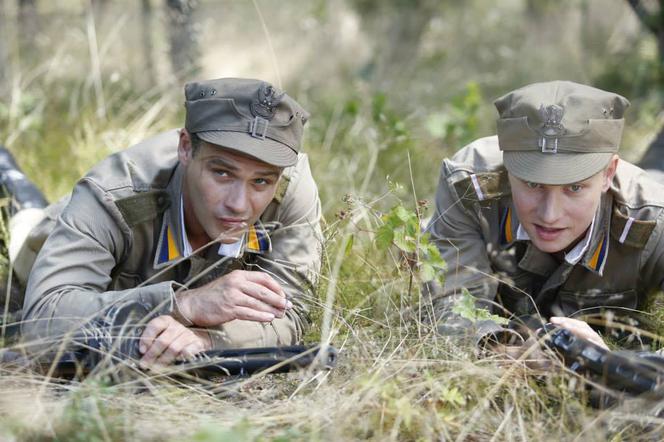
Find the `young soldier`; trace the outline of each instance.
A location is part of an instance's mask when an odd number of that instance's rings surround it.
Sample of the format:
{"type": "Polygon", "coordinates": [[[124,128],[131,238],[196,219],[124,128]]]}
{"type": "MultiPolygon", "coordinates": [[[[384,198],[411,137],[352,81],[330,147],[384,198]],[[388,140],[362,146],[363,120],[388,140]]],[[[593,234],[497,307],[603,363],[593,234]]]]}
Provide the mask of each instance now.
{"type": "Polygon", "coordinates": [[[610,320],[610,313],[629,316],[646,305],[650,293],[661,288],[664,280],[664,188],[640,169],[617,156],[624,122],[623,113],[630,103],[619,95],[571,82],[556,81],[530,85],[509,93],[495,102],[499,115],[496,136],[479,139],[443,162],[436,200],[436,211],[428,227],[448,264],[445,287],[431,287],[441,333],[472,335],[477,343],[486,340],[502,342],[517,335],[491,320],[471,322],[451,310],[464,287],[486,307],[511,319],[550,321],[600,345],[605,345],[602,339],[583,319],[595,314],[610,320]]]}
{"type": "Polygon", "coordinates": [[[309,115],[298,103],[266,82],[246,79],[221,79],[186,84],[186,128],[164,133],[106,158],[78,182],[68,200],[45,209],[43,220],[33,227],[21,247],[13,246],[19,278],[31,268],[24,303],[22,333],[27,340],[55,342],[119,301],[135,300],[144,303],[156,313],[143,332],[140,348],[144,364],[164,364],[212,348],[287,345],[300,341],[307,323],[307,302],[319,271],[321,250],[320,203],[306,155],[300,152],[303,128],[309,115]],[[38,252],[34,266],[31,259],[38,252]]]}

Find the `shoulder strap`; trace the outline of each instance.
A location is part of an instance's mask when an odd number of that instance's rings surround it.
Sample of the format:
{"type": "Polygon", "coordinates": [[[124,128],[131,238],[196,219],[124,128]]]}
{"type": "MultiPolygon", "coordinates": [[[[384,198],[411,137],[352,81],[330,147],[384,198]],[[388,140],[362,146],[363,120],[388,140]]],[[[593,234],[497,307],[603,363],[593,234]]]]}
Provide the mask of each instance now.
{"type": "Polygon", "coordinates": [[[291,179],[290,176],[284,173],[280,178],[277,187],[273,200],[277,203],[281,203],[286,193],[291,179]]]}
{"type": "Polygon", "coordinates": [[[611,221],[611,236],[620,243],[633,247],[639,248],[643,248],[646,244],[652,232],[656,225],[656,221],[652,220],[638,220],[632,217],[625,215],[615,206],[611,221]]]}
{"type": "Polygon", "coordinates": [[[471,205],[477,202],[487,200],[499,198],[511,194],[506,170],[497,172],[487,172],[476,174],[471,174],[453,185],[459,198],[462,203],[471,205]]]}

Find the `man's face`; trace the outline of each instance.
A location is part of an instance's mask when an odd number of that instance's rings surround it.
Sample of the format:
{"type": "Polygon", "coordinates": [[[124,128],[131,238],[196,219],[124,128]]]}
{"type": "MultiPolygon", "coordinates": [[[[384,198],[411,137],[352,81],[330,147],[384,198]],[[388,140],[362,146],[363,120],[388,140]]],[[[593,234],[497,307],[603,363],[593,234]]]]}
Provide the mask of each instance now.
{"type": "Polygon", "coordinates": [[[618,159],[616,155],[611,161],[608,168],[581,182],[564,185],[546,185],[524,181],[509,174],[509,181],[511,186],[513,199],[518,218],[522,226],[528,234],[535,247],[544,252],[553,253],[565,250],[576,244],[583,236],[590,225],[598,207],[603,193],[609,188],[611,180],[615,173],[618,159]]]}
{"type": "Polygon", "coordinates": [[[232,243],[238,240],[243,232],[257,221],[273,198],[282,169],[246,155],[203,142],[194,155],[188,134],[184,129],[180,136],[179,159],[184,168],[183,189],[185,223],[189,240],[194,250],[211,240],[218,238],[222,243],[232,243]]]}

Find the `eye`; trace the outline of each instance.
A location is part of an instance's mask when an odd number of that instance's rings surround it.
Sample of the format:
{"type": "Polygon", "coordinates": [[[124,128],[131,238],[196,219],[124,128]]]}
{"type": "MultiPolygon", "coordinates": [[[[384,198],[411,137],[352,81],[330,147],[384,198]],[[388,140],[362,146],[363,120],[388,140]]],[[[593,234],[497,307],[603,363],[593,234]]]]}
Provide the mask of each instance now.
{"type": "Polygon", "coordinates": [[[225,177],[229,175],[229,173],[227,170],[223,169],[213,169],[212,171],[215,175],[223,177],[225,177]]]}
{"type": "Polygon", "coordinates": [[[578,184],[572,184],[568,186],[568,188],[569,190],[574,193],[577,193],[583,189],[582,185],[578,184]]]}
{"type": "Polygon", "coordinates": [[[535,189],[540,187],[540,184],[532,182],[525,182],[527,187],[531,189],[535,189]]]}
{"type": "Polygon", "coordinates": [[[271,178],[262,177],[260,178],[255,178],[253,181],[255,185],[262,186],[271,186],[275,181],[275,180],[271,178]]]}

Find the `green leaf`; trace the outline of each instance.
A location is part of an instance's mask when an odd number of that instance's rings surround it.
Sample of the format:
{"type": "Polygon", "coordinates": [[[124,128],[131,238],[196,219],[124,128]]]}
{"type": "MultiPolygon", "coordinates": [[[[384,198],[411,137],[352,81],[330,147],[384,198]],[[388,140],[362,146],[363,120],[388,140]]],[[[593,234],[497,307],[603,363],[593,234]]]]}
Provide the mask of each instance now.
{"type": "Polygon", "coordinates": [[[376,233],[375,238],[376,247],[380,250],[385,250],[390,247],[393,242],[394,236],[394,230],[390,225],[386,224],[379,227],[376,233]]]}
{"type": "Polygon", "coordinates": [[[441,393],[441,399],[447,403],[455,407],[466,406],[466,400],[462,393],[456,388],[458,387],[453,387],[450,389],[443,387],[441,393]]]}
{"type": "Polygon", "coordinates": [[[491,314],[486,308],[480,308],[476,306],[476,300],[467,289],[463,288],[461,298],[457,301],[451,311],[462,317],[472,321],[490,320],[502,325],[506,325],[509,321],[507,319],[497,315],[491,314]]]}
{"type": "Polygon", "coordinates": [[[419,271],[421,281],[425,283],[432,281],[437,277],[437,271],[435,267],[428,263],[425,262],[421,264],[419,271]]]}
{"type": "Polygon", "coordinates": [[[408,253],[412,253],[416,251],[416,245],[415,241],[413,237],[407,235],[403,229],[399,229],[394,232],[393,241],[396,246],[403,251],[408,253]]]}
{"type": "Polygon", "coordinates": [[[411,217],[411,212],[410,212],[405,208],[404,207],[399,205],[400,206],[396,206],[393,210],[394,214],[396,215],[398,219],[405,223],[409,221],[411,217]]]}
{"type": "Polygon", "coordinates": [[[345,256],[350,256],[350,255],[352,252],[352,250],[354,242],[354,235],[350,235],[350,236],[347,242],[345,250],[345,256]]]}

